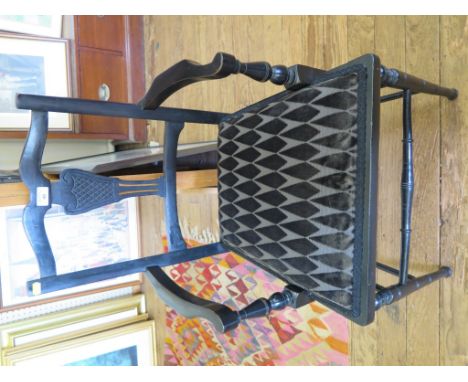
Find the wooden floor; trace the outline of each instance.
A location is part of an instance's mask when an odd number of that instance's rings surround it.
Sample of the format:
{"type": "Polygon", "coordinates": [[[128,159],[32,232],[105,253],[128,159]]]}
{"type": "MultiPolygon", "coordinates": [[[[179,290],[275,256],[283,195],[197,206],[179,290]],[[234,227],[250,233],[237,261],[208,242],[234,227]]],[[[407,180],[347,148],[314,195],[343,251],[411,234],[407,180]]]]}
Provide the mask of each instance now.
{"type": "MultiPolygon", "coordinates": [[[[468,19],[464,17],[389,17],[304,16],[292,17],[271,16],[265,17],[147,17],[145,21],[146,71],[148,86],[153,76],[185,57],[206,64],[218,50],[233,53],[243,61],[266,60],[273,64],[291,65],[301,63],[325,69],[333,67],[365,53],[372,52],[379,55],[384,65],[398,68],[436,83],[459,88],[459,98],[453,102],[426,95],[416,95],[413,104],[415,172],[416,179],[413,216],[413,236],[411,252],[410,272],[416,275],[435,270],[440,264],[452,266],[454,277],[430,286],[399,302],[378,312],[375,322],[367,327],[351,326],[350,353],[354,365],[432,365],[445,364],[468,365],[468,196],[465,190],[468,185],[468,73],[468,19]]],[[[394,266],[398,263],[399,250],[402,102],[396,101],[382,106],[379,164],[378,260],[394,266]]],[[[167,101],[166,105],[224,111],[233,111],[280,90],[273,85],[256,83],[240,76],[197,84],[181,91],[167,101]]],[[[216,139],[216,126],[188,126],[182,137],[183,143],[216,139]]],[[[162,142],[162,126],[152,124],[150,134],[152,140],[162,142]]],[[[379,274],[377,282],[385,284],[396,280],[379,274]]]]}

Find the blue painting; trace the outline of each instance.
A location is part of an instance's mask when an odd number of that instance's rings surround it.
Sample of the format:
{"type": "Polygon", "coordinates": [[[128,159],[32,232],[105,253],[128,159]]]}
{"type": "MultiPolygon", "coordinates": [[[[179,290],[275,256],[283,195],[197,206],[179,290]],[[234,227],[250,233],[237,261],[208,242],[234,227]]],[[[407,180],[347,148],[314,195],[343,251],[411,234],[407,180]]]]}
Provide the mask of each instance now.
{"type": "Polygon", "coordinates": [[[0,55],[0,113],[16,113],[21,111],[15,108],[15,94],[20,93],[37,94],[41,95],[45,94],[44,58],[39,56],[1,54],[0,55]]]}
{"type": "Polygon", "coordinates": [[[114,351],[85,359],[67,364],[64,366],[138,366],[137,345],[130,347],[114,351]]]}

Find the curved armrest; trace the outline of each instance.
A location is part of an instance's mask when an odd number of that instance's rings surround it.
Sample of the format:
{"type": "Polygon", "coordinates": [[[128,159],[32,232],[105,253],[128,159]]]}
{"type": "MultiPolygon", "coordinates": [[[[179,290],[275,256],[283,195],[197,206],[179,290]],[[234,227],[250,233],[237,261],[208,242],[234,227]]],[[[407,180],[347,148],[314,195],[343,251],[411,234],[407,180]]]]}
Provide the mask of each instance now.
{"type": "Polygon", "coordinates": [[[159,296],[166,304],[174,309],[178,313],[186,317],[191,318],[201,317],[211,322],[214,326],[216,330],[223,333],[233,329],[238,326],[240,319],[239,314],[226,306],[218,303],[202,299],[186,291],[169,278],[160,267],[155,266],[147,269],[146,274],[159,296]]]}
{"type": "Polygon", "coordinates": [[[262,62],[242,63],[230,54],[218,52],[214,57],[211,63],[204,65],[188,60],[181,61],[171,67],[156,77],[153,82],[149,90],[138,104],[143,109],[156,109],[170,96],[180,89],[193,83],[205,80],[221,79],[230,75],[240,73],[245,75],[257,81],[264,82],[269,80],[275,84],[280,85],[285,85],[287,89],[293,86],[309,84],[313,77],[324,71],[300,65],[296,65],[289,68],[283,65],[272,66],[266,62],[262,62]]]}
{"type": "Polygon", "coordinates": [[[288,306],[298,308],[313,301],[313,297],[309,296],[308,292],[296,286],[291,285],[287,285],[283,291],[274,293],[268,298],[260,298],[254,301],[240,311],[235,311],[222,304],[200,298],[190,293],[178,285],[166,275],[164,271],[158,266],[147,267],[146,274],[161,299],[169,306],[176,310],[177,313],[189,318],[203,318],[211,322],[217,331],[224,333],[234,329],[243,321],[248,319],[267,316],[274,310],[281,310],[288,306]]]}
{"type": "Polygon", "coordinates": [[[188,60],[183,60],[172,66],[155,78],[150,88],[143,98],[138,104],[142,109],[155,109],[171,95],[180,89],[186,86],[199,81],[213,79],[223,78],[234,72],[238,63],[234,56],[223,53],[217,53],[210,64],[202,65],[197,62],[188,60]]]}

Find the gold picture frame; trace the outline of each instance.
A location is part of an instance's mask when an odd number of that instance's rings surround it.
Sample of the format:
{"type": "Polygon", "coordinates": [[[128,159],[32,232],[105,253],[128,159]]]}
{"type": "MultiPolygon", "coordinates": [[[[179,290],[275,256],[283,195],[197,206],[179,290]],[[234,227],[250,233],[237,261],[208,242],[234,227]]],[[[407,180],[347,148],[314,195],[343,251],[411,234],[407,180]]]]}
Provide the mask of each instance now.
{"type": "Polygon", "coordinates": [[[11,366],[35,366],[62,366],[66,365],[87,366],[115,366],[119,365],[134,366],[152,366],[157,365],[155,341],[155,324],[153,320],[141,322],[72,339],[33,348],[29,347],[14,348],[4,352],[4,365],[11,366]]]}
{"type": "Polygon", "coordinates": [[[32,349],[44,346],[101,331],[148,319],[145,296],[141,294],[109,300],[59,312],[52,313],[42,316],[0,325],[0,352],[2,361],[6,353],[20,351],[24,349],[32,349]]]}

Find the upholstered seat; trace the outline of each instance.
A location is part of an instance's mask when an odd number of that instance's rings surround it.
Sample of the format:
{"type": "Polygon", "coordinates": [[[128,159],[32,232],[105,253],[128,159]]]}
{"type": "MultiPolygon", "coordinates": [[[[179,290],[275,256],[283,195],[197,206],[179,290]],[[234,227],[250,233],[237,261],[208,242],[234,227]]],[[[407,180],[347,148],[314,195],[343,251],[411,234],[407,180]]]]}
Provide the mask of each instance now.
{"type": "Polygon", "coordinates": [[[361,278],[354,275],[360,273],[362,258],[362,246],[364,191],[363,180],[366,176],[366,130],[370,128],[366,123],[366,66],[348,66],[311,85],[295,91],[286,91],[248,107],[228,117],[220,124],[218,176],[219,182],[219,216],[222,244],[288,283],[297,285],[310,292],[316,298],[351,316],[359,314],[359,294],[361,278]]]}

